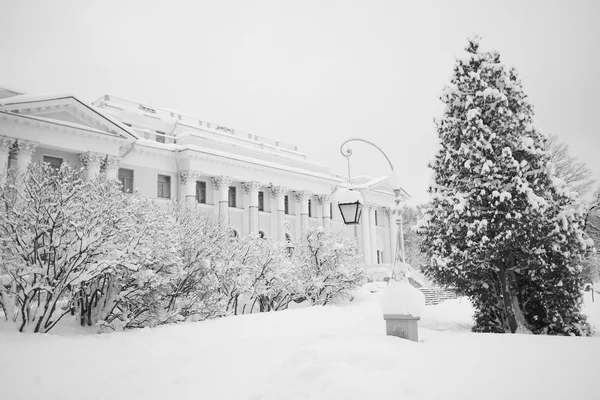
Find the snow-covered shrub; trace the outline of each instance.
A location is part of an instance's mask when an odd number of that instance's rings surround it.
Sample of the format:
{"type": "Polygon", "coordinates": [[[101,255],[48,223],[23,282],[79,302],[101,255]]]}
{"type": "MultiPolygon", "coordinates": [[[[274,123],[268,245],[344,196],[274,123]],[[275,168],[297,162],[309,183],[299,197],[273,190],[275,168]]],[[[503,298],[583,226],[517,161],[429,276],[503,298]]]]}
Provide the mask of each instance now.
{"type": "MultiPolygon", "coordinates": [[[[173,216],[168,210],[146,199],[130,194],[128,198],[134,205],[129,211],[134,228],[130,232],[126,240],[133,242],[135,258],[112,269],[88,284],[97,290],[97,299],[94,304],[98,309],[95,314],[96,318],[89,320],[90,325],[98,323],[104,329],[121,329],[154,326],[180,320],[177,310],[168,308],[166,303],[172,284],[177,278],[180,272],[182,251],[180,242],[175,239],[175,224],[173,216]]],[[[88,290],[84,286],[81,291],[88,290]]]]}
{"type": "Polygon", "coordinates": [[[441,99],[446,105],[443,117],[436,122],[440,145],[432,165],[434,176],[430,189],[431,201],[420,224],[420,230],[425,235],[423,249],[430,256],[430,262],[422,269],[439,284],[451,286],[461,294],[469,296],[476,310],[474,331],[503,332],[530,331],[537,333],[587,335],[590,331],[584,315],[580,312],[583,278],[580,263],[594,244],[583,235],[584,211],[575,205],[576,195],[570,192],[563,181],[557,178],[549,154],[544,150],[547,139],[533,125],[533,107],[527,99],[516,70],[502,65],[498,52],[483,52],[479,50],[479,38],[472,38],[467,45],[467,54],[456,62],[451,83],[444,90],[441,99]]]}
{"type": "Polygon", "coordinates": [[[286,254],[285,247],[281,243],[261,238],[257,235],[251,235],[238,239],[235,244],[235,250],[229,266],[233,271],[237,271],[237,278],[234,283],[221,285],[229,288],[228,303],[228,312],[239,313],[266,312],[286,309],[289,303],[297,297],[301,289],[294,265],[286,254]]]}
{"type": "Polygon", "coordinates": [[[302,294],[315,305],[324,305],[349,295],[350,292],[366,282],[367,274],[361,257],[357,252],[357,247],[355,239],[346,236],[341,233],[325,229],[320,226],[310,226],[306,231],[303,239],[293,261],[297,264],[298,277],[302,286],[302,294]]]}
{"type": "Polygon", "coordinates": [[[0,287],[2,307],[7,320],[15,323],[20,331],[47,332],[84,297],[91,298],[97,289],[92,282],[119,267],[131,264],[147,250],[138,245],[135,225],[129,216],[133,206],[129,198],[120,191],[118,182],[110,181],[103,177],[90,181],[80,180],[80,171],[66,163],[56,170],[45,164],[31,164],[25,174],[9,177],[9,183],[0,193],[0,236],[1,244],[0,275],[3,281],[0,287]]]}

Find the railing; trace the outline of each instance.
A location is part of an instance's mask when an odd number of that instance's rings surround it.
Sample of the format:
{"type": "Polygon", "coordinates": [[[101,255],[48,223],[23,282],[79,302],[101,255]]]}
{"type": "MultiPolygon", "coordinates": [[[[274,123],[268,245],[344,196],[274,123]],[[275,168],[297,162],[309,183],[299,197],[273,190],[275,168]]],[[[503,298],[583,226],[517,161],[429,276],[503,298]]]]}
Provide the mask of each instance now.
{"type": "Polygon", "coordinates": [[[145,105],[110,95],[106,95],[92,103],[99,106],[102,102],[109,102],[130,108],[137,109],[150,115],[155,116],[161,119],[172,119],[174,123],[180,123],[195,127],[212,130],[212,131],[237,137],[244,138],[276,147],[287,152],[298,152],[297,146],[250,133],[244,131],[226,127],[221,125],[191,117],[176,112],[145,105]]]}
{"type": "Polygon", "coordinates": [[[454,299],[458,298],[457,294],[452,291],[440,288],[428,288],[422,287],[418,288],[425,296],[425,305],[436,305],[450,299],[454,299]]]}
{"type": "Polygon", "coordinates": [[[163,134],[146,130],[138,129],[133,128],[134,131],[142,138],[155,141],[158,143],[168,144],[172,144],[176,143],[176,137],[171,135],[163,134]]]}

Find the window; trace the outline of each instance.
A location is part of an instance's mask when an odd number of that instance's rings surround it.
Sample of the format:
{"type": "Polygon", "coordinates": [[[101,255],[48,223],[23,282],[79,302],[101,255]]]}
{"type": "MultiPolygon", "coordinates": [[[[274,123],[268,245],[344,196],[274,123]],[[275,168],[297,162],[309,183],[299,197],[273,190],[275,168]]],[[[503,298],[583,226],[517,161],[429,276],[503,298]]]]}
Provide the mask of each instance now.
{"type": "Polygon", "coordinates": [[[157,190],[157,197],[162,198],[166,198],[170,199],[171,195],[171,178],[170,176],[162,175],[158,175],[157,190]]]}
{"type": "Polygon", "coordinates": [[[376,209],[374,212],[374,221],[375,219],[374,224],[376,226],[378,226],[378,214],[376,209]]]}
{"type": "Polygon", "coordinates": [[[383,261],[383,252],[379,250],[377,250],[377,264],[381,264],[383,261]]]}
{"type": "Polygon", "coordinates": [[[260,211],[264,211],[264,193],[263,191],[259,191],[258,194],[258,210],[260,211]]]}
{"type": "Polygon", "coordinates": [[[332,220],[333,218],[333,209],[332,204],[331,202],[329,206],[330,210],[329,209],[330,213],[329,215],[332,220]]]}
{"type": "Polygon", "coordinates": [[[121,183],[121,190],[125,193],[133,193],[133,170],[127,169],[122,169],[120,168],[118,172],[118,178],[121,183]]]}
{"type": "Polygon", "coordinates": [[[155,137],[157,142],[161,143],[165,143],[165,132],[163,132],[157,131],[155,137]]]}
{"type": "Polygon", "coordinates": [[[236,207],[236,187],[234,186],[230,186],[229,188],[228,197],[229,207],[236,207]]]}
{"type": "Polygon", "coordinates": [[[264,231],[260,230],[259,229],[259,233],[258,231],[259,238],[264,239],[266,239],[266,235],[264,231]]]}
{"type": "Polygon", "coordinates": [[[312,217],[312,203],[310,198],[308,201],[308,216],[311,217],[312,217]]]}
{"type": "Polygon", "coordinates": [[[286,244],[287,243],[291,243],[292,241],[291,235],[289,233],[285,233],[286,244]]]}
{"type": "Polygon", "coordinates": [[[289,200],[288,195],[285,195],[284,198],[284,210],[285,214],[289,214],[289,200]]]}
{"type": "Polygon", "coordinates": [[[196,184],[196,201],[199,203],[206,204],[206,182],[202,181],[197,181],[196,184]]]}
{"type": "Polygon", "coordinates": [[[43,156],[43,163],[49,164],[50,167],[56,170],[60,169],[60,168],[62,164],[62,158],[50,156],[43,156]]]}

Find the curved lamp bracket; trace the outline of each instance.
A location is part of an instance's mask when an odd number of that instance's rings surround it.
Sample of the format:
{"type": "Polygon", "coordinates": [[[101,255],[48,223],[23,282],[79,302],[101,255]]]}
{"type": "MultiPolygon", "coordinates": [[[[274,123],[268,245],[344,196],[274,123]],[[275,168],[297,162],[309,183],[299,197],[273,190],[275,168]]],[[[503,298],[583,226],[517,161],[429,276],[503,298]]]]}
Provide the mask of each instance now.
{"type": "Polygon", "coordinates": [[[391,170],[395,172],[393,165],[391,161],[385,152],[378,146],[372,142],[369,141],[361,138],[351,138],[345,141],[344,141],[340,147],[340,151],[343,156],[349,159],[349,158],[353,153],[352,149],[348,148],[344,149],[344,147],[347,143],[355,141],[362,142],[369,144],[378,149],[388,162],[391,169],[391,170]]]}

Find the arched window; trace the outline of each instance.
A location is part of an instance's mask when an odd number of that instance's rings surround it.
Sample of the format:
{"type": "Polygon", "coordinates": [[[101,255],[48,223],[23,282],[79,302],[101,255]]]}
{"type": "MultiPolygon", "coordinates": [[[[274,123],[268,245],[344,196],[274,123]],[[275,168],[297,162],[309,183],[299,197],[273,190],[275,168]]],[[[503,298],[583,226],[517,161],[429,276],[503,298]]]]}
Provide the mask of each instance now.
{"type": "Polygon", "coordinates": [[[260,230],[258,233],[259,237],[260,238],[262,239],[266,239],[266,235],[264,231],[260,230]]]}

